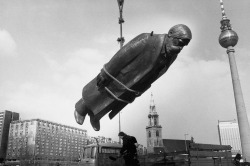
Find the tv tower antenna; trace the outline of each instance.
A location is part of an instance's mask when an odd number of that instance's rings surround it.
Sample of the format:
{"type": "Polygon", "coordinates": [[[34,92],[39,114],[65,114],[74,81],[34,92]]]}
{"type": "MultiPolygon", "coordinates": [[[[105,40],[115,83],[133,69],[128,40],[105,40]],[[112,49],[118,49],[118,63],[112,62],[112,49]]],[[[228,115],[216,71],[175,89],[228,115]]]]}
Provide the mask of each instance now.
{"type": "Polygon", "coordinates": [[[240,82],[236,63],[235,59],[234,54],[235,51],[233,47],[237,44],[238,40],[238,36],[236,32],[232,30],[231,26],[230,21],[226,16],[224,9],[223,2],[224,1],[220,0],[220,4],[222,13],[222,20],[220,21],[221,25],[220,30],[221,28],[221,33],[219,37],[219,42],[222,47],[227,49],[227,54],[228,54],[231,73],[233,87],[234,93],[235,103],[236,107],[237,117],[239,128],[241,143],[242,150],[242,154],[244,161],[250,161],[250,129],[247,115],[244,101],[240,82]]]}

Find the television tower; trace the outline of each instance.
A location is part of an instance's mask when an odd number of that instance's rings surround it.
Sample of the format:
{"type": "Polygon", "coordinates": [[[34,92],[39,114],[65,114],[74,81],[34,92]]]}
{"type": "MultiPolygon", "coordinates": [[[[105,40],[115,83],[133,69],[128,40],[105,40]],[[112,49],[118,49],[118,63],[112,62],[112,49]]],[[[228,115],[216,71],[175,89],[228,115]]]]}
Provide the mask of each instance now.
{"type": "Polygon", "coordinates": [[[223,5],[223,1],[221,0],[220,0],[220,4],[222,13],[222,20],[220,21],[221,25],[220,30],[221,28],[221,33],[219,37],[219,42],[222,47],[227,49],[227,53],[229,58],[229,61],[231,72],[232,81],[234,93],[236,107],[237,117],[239,128],[241,142],[242,152],[242,158],[243,158],[245,162],[250,160],[250,129],[247,115],[244,101],[240,82],[236,63],[235,59],[234,54],[235,51],[233,47],[237,44],[238,40],[238,36],[236,32],[232,30],[231,26],[230,21],[226,16],[223,5]]]}

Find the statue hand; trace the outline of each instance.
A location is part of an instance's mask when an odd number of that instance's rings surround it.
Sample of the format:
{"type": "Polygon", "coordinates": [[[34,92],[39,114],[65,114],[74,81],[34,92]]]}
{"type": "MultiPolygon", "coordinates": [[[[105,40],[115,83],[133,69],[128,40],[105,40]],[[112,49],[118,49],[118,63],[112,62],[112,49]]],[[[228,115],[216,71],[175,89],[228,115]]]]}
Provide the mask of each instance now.
{"type": "Polygon", "coordinates": [[[111,80],[107,74],[103,71],[103,68],[101,71],[97,76],[97,85],[100,89],[101,88],[108,85],[111,80]]]}

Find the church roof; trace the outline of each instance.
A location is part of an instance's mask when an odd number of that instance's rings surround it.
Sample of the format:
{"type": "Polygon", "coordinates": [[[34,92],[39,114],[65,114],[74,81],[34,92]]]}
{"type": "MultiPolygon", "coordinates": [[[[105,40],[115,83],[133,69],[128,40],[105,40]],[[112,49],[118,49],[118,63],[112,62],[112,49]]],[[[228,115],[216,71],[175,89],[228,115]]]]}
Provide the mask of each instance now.
{"type": "Polygon", "coordinates": [[[166,152],[182,152],[186,151],[186,145],[188,146],[190,142],[190,140],[186,140],[186,144],[185,145],[185,140],[169,139],[163,139],[163,145],[166,150],[166,152]]]}

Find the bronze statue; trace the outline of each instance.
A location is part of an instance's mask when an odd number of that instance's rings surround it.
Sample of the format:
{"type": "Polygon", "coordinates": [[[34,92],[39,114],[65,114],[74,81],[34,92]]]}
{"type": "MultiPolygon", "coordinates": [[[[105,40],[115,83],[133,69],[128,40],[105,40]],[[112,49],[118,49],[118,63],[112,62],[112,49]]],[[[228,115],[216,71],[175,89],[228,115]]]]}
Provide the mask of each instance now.
{"type": "Polygon", "coordinates": [[[139,96],[146,91],[150,87],[152,83],[165,73],[171,64],[173,63],[177,56],[184,46],[188,45],[192,37],[191,31],[186,25],[178,24],[171,28],[167,34],[163,34],[143,33],[134,38],[117,52],[108,63],[105,64],[98,75],[83,88],[82,97],[75,105],[75,119],[78,124],[83,124],[86,115],[87,113],[90,117],[91,124],[95,131],[100,131],[100,124],[99,120],[110,111],[109,116],[111,119],[129,103],[133,102],[135,98],[139,96]]]}

